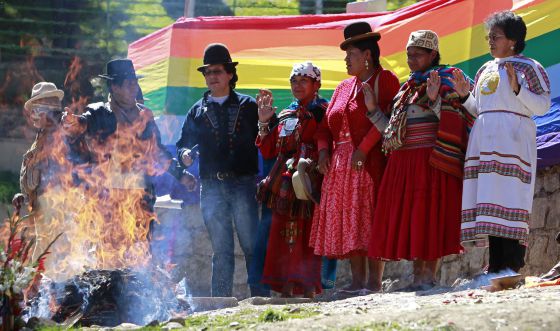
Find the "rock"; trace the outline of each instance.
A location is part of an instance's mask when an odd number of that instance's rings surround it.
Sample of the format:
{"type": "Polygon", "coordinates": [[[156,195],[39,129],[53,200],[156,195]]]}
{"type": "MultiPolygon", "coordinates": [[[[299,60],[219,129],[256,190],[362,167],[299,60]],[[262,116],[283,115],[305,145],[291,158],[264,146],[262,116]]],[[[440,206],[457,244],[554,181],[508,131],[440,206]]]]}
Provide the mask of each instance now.
{"type": "Polygon", "coordinates": [[[113,328],[113,330],[135,330],[143,328],[141,326],[130,323],[123,323],[113,328]]]}
{"type": "Polygon", "coordinates": [[[538,197],[533,200],[533,207],[531,215],[530,225],[530,229],[537,229],[544,228],[549,204],[549,199],[546,197],[538,197]]]}
{"type": "Polygon", "coordinates": [[[170,322],[162,326],[162,330],[182,329],[184,326],[182,324],[174,322],[170,322]]]}
{"type": "Polygon", "coordinates": [[[535,196],[538,196],[540,192],[544,189],[544,176],[540,173],[542,172],[538,172],[537,175],[535,182],[535,196]]]}
{"type": "Polygon", "coordinates": [[[158,320],[154,320],[152,321],[145,326],[149,327],[154,327],[159,326],[160,322],[158,320]]]}
{"type": "Polygon", "coordinates": [[[174,318],[170,319],[167,323],[174,322],[174,323],[178,323],[184,326],[185,324],[185,319],[183,318],[174,318]]]}
{"type": "Polygon", "coordinates": [[[546,228],[553,230],[558,231],[560,227],[560,191],[559,191],[549,196],[549,209],[548,213],[546,217],[546,228]]]}
{"type": "Polygon", "coordinates": [[[546,172],[544,175],[544,179],[543,186],[545,191],[551,193],[556,191],[560,189],[560,175],[558,171],[555,171],[558,169],[552,168],[551,170],[546,172]]]}
{"type": "Polygon", "coordinates": [[[298,313],[302,311],[303,310],[299,307],[293,307],[295,308],[291,308],[288,312],[291,314],[298,313]]]}
{"type": "Polygon", "coordinates": [[[58,324],[50,319],[41,318],[35,317],[31,317],[26,324],[26,327],[34,330],[39,329],[58,326],[58,324]]]}
{"type": "Polygon", "coordinates": [[[482,269],[484,265],[487,248],[483,247],[473,247],[468,250],[469,271],[466,275],[475,275],[479,273],[482,269]]]}
{"type": "Polygon", "coordinates": [[[548,243],[548,238],[546,237],[540,236],[535,237],[537,238],[533,237],[533,243],[530,247],[528,254],[528,262],[531,261],[530,263],[535,264],[534,261],[539,261],[545,255],[548,243]]]}

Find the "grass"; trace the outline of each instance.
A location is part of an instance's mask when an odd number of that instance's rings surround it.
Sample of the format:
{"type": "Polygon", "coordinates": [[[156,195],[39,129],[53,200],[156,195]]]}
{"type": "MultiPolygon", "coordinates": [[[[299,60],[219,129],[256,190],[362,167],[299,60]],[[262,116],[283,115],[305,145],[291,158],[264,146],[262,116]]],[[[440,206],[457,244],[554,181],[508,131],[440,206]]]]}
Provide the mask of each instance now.
{"type": "Polygon", "coordinates": [[[20,188],[19,187],[19,175],[15,173],[7,171],[0,171],[0,203],[6,204],[11,203],[14,194],[19,192],[20,188]]]}
{"type": "Polygon", "coordinates": [[[258,311],[249,309],[245,309],[230,315],[198,315],[186,318],[185,320],[185,327],[188,328],[205,329],[226,328],[244,328],[261,323],[273,323],[293,319],[301,319],[310,317],[319,314],[315,311],[307,308],[295,308],[288,306],[281,309],[277,309],[269,308],[264,311],[258,311]]]}

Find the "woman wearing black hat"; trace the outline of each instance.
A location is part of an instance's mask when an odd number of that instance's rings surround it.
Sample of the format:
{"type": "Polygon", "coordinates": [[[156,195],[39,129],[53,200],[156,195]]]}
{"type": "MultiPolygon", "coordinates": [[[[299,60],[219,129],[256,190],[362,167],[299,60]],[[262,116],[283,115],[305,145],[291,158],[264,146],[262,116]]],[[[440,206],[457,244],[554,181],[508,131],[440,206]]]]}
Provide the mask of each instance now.
{"type": "Polygon", "coordinates": [[[444,256],[461,252],[459,237],[462,165],[466,148],[468,127],[472,122],[472,118],[461,104],[458,96],[451,83],[454,75],[464,75],[461,70],[440,64],[439,42],[437,34],[430,30],[420,30],[411,33],[406,46],[408,65],[411,71],[410,77],[402,86],[394,101],[390,117],[372,110],[367,116],[383,135],[383,148],[388,154],[388,163],[380,186],[370,244],[369,257],[387,260],[413,259],[413,283],[408,290],[426,290],[434,286],[439,259],[444,256]]]}
{"type": "MultiPolygon", "coordinates": [[[[339,84],[334,93],[329,107],[317,133],[319,156],[319,169],[325,176],[322,188],[320,206],[315,209],[310,244],[314,249],[315,254],[339,259],[350,258],[352,273],[352,284],[344,291],[357,294],[366,287],[366,259],[376,194],[385,165],[385,158],[381,150],[380,141],[381,136],[366,116],[368,101],[364,94],[364,86],[368,84],[375,92],[375,96],[382,111],[387,112],[392,99],[399,89],[398,79],[393,73],[382,68],[379,61],[380,51],[377,41],[381,38],[378,33],[374,33],[367,22],[359,22],[347,26],[344,31],[345,40],[340,46],[346,53],[345,60],[348,74],[354,76],[339,84]]],[[[374,284],[367,284],[369,289],[380,290],[380,280],[374,284]]],[[[370,263],[370,275],[380,274],[377,270],[372,270],[376,265],[370,263]]]]}

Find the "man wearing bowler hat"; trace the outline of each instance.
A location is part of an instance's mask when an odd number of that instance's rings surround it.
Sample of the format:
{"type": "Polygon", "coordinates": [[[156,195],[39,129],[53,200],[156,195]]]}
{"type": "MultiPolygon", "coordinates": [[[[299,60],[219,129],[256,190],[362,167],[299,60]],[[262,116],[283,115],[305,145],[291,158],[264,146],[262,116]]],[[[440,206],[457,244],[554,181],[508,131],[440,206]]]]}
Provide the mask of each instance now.
{"type": "MultiPolygon", "coordinates": [[[[178,158],[183,166],[188,167],[192,164],[191,149],[198,145],[201,186],[201,212],[211,240],[213,250],[212,269],[212,296],[227,297],[232,295],[234,267],[234,224],[241,247],[245,255],[246,265],[248,273],[253,253],[253,244],[258,222],[255,175],[258,171],[258,154],[255,142],[258,132],[258,122],[257,105],[254,99],[234,91],[238,78],[236,70],[237,62],[233,62],[226,46],[222,44],[210,44],[205,49],[203,63],[198,69],[204,77],[208,90],[189,110],[182,128],[181,139],[176,143],[178,158]]],[[[255,289],[251,288],[251,293],[255,295],[255,289]]]]}
{"type": "MultiPolygon", "coordinates": [[[[105,217],[105,223],[124,222],[129,218],[135,218],[138,232],[150,235],[149,227],[154,216],[153,207],[155,200],[153,177],[165,173],[171,164],[172,156],[161,143],[159,131],[150,110],[138,102],[139,88],[138,79],[131,60],[127,59],[115,59],[106,64],[106,73],[98,76],[106,81],[109,92],[109,102],[94,103],[87,106],[83,115],[65,114],[62,121],[64,131],[72,137],[85,137],[89,147],[92,161],[91,179],[99,193],[109,192],[111,201],[107,201],[107,209],[115,211],[105,217]],[[127,198],[141,196],[138,210],[131,211],[122,206],[112,206],[127,198]],[[128,211],[131,215],[124,215],[128,211]]],[[[106,210],[102,215],[107,215],[106,210]]]]}

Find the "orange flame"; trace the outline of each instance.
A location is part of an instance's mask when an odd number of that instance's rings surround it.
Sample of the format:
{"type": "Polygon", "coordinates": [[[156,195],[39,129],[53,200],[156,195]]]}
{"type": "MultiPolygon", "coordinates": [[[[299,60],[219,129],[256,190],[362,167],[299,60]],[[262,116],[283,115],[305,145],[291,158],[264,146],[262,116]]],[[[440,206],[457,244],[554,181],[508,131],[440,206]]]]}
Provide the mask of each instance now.
{"type": "MultiPolygon", "coordinates": [[[[130,125],[117,124],[116,132],[101,143],[95,139],[73,142],[80,148],[86,148],[92,162],[77,165],[67,157],[76,151],[76,147],[70,149],[60,128],[52,134],[52,139],[41,158],[50,161],[49,166],[57,169],[56,175],[50,179],[40,198],[40,212],[34,216],[40,245],[36,251],[40,251],[41,245],[55,235],[62,232],[63,236],[54,244],[45,262],[45,275],[56,281],[64,280],[90,269],[111,269],[146,266],[150,260],[149,240],[150,222],[157,219],[147,200],[146,184],[144,174],[151,176],[163,174],[169,166],[170,160],[165,159],[154,134],[144,141],[138,138],[152,118],[141,112],[140,117],[130,125]]],[[[74,58],[64,86],[72,85],[72,80],[78,77],[83,64],[78,58],[74,58]]],[[[83,96],[74,99],[70,109],[79,113],[89,99],[83,96]]]]}

